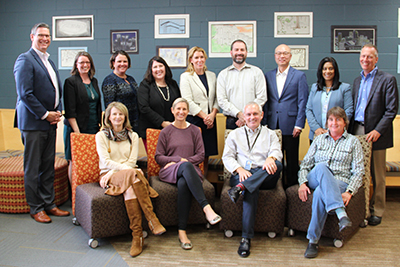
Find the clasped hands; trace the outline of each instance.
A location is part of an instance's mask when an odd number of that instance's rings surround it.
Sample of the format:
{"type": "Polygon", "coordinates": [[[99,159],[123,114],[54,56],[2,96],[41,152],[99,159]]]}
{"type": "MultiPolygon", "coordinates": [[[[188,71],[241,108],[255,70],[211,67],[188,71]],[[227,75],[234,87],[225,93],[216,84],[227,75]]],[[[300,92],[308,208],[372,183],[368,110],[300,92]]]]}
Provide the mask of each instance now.
{"type": "MultiPolygon", "coordinates": [[[[164,167],[164,169],[167,169],[168,167],[173,165],[177,163],[175,162],[171,162],[167,163],[164,167]]],[[[186,161],[187,163],[188,160],[184,158],[181,158],[180,162],[181,161],[186,161]]]]}
{"type": "MultiPolygon", "coordinates": [[[[274,160],[271,158],[267,158],[264,163],[262,167],[262,169],[267,171],[268,174],[273,174],[277,171],[277,167],[274,160]]],[[[248,179],[252,174],[250,171],[246,170],[242,167],[240,167],[236,169],[236,171],[239,175],[239,182],[242,182],[248,179]]]]}
{"type": "MultiPolygon", "coordinates": [[[[117,172],[112,170],[102,176],[99,182],[100,186],[104,189],[106,189],[110,179],[113,174],[117,172]]],[[[144,174],[141,169],[137,169],[129,167],[124,168],[126,169],[133,169],[134,172],[136,177],[136,171],[140,172],[144,177],[144,174]]]]}
{"type": "MultiPolygon", "coordinates": [[[[304,184],[301,184],[298,190],[299,198],[304,202],[306,202],[308,198],[308,194],[312,193],[311,192],[309,188],[306,184],[307,183],[302,183],[304,184]]],[[[352,196],[349,192],[345,192],[343,193],[342,194],[342,198],[345,206],[347,206],[349,202],[352,197],[352,196]]]]}
{"type": "Polygon", "coordinates": [[[62,114],[59,112],[61,111],[49,111],[48,113],[48,117],[47,115],[46,120],[50,122],[51,125],[57,124],[60,120],[61,122],[62,114]]]}

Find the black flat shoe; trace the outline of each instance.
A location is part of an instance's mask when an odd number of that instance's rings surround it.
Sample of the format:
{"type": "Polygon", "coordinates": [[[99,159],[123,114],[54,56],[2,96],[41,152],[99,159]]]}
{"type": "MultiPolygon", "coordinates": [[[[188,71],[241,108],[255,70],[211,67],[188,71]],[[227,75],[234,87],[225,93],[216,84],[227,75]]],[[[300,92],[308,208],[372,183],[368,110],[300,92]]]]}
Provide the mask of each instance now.
{"type": "Polygon", "coordinates": [[[318,253],[318,244],[309,243],[305,252],[304,257],[309,258],[313,258],[317,257],[318,253]]]}
{"type": "Polygon", "coordinates": [[[375,226],[380,224],[381,223],[382,217],[377,217],[379,216],[372,215],[368,220],[368,225],[375,226]]]}
{"type": "Polygon", "coordinates": [[[238,252],[239,256],[244,257],[248,257],[250,254],[251,239],[246,238],[242,238],[240,244],[239,249],[238,247],[238,252]]]}
{"type": "Polygon", "coordinates": [[[350,220],[347,216],[343,217],[339,220],[339,232],[341,232],[348,228],[352,226],[352,222],[350,220]]]}
{"type": "Polygon", "coordinates": [[[229,196],[234,203],[236,203],[239,198],[241,193],[242,193],[242,189],[241,191],[240,187],[236,186],[228,190],[228,192],[227,192],[229,196]]]}

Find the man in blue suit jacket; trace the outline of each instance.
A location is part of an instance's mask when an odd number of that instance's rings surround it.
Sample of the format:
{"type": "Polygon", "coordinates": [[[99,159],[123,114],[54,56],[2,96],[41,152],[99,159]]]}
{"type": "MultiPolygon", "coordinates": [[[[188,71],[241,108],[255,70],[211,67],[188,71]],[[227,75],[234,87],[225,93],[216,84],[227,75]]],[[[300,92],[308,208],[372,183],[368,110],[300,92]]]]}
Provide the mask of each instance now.
{"type": "Polygon", "coordinates": [[[267,83],[267,101],[263,109],[265,114],[263,124],[267,124],[268,128],[273,129],[279,129],[282,131],[283,139],[282,149],[286,159],[286,167],[283,172],[286,177],[284,184],[285,188],[298,183],[297,173],[299,169],[298,159],[299,151],[299,136],[305,124],[305,112],[308,96],[308,87],[306,77],[304,73],[289,66],[291,58],[291,50],[286,44],[281,44],[275,48],[275,58],[278,68],[268,72],[265,75],[267,83]]]}
{"type": "Polygon", "coordinates": [[[354,134],[366,134],[366,140],[373,143],[372,149],[373,149],[371,161],[371,173],[373,184],[373,194],[370,200],[370,211],[369,224],[374,226],[380,224],[385,209],[386,195],[386,149],[393,147],[393,121],[396,116],[398,109],[398,91],[396,78],[392,75],[379,70],[376,64],[378,61],[378,50],[373,44],[367,44],[362,49],[360,55],[360,64],[363,69],[358,77],[354,80],[353,87],[353,100],[355,113],[351,121],[349,131],[354,134]]]}
{"type": "Polygon", "coordinates": [[[51,42],[50,29],[48,25],[44,23],[39,23],[32,28],[30,36],[32,43],[32,48],[18,57],[14,66],[14,74],[16,83],[17,97],[15,120],[15,127],[19,128],[21,133],[21,137],[25,147],[24,152],[24,171],[25,191],[27,203],[30,207],[30,213],[32,218],[41,223],[48,223],[52,221],[47,214],[58,216],[68,216],[69,212],[58,209],[54,203],[54,172],[55,150],[56,130],[57,124],[61,119],[61,112],[62,108],[60,99],[62,88],[58,72],[54,63],[48,59],[49,55],[46,51],[51,42]]]}

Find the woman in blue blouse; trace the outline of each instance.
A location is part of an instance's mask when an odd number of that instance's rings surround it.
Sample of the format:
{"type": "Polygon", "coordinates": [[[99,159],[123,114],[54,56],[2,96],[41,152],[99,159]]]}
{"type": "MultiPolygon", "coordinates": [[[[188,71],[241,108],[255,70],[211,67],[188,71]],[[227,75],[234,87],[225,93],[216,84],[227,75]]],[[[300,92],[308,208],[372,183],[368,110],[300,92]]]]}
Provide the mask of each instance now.
{"type": "Polygon", "coordinates": [[[137,84],[134,78],[126,74],[126,71],[130,68],[131,64],[131,60],[128,54],[124,50],[120,50],[113,53],[110,59],[110,67],[113,71],[110,75],[106,76],[103,82],[102,86],[102,90],[104,98],[104,105],[107,107],[110,103],[115,101],[123,103],[128,109],[129,113],[129,118],[133,129],[136,133],[138,129],[138,122],[139,114],[138,110],[137,93],[137,84]]]}
{"type": "Polygon", "coordinates": [[[353,112],[353,105],[352,94],[350,85],[346,83],[342,83],[339,81],[340,77],[338,65],[335,59],[331,57],[325,57],[320,61],[317,72],[317,82],[312,85],[306,108],[306,116],[310,129],[309,138],[311,142],[314,137],[327,132],[325,125],[327,111],[333,107],[338,106],[344,109],[349,120],[351,120],[353,112]]]}

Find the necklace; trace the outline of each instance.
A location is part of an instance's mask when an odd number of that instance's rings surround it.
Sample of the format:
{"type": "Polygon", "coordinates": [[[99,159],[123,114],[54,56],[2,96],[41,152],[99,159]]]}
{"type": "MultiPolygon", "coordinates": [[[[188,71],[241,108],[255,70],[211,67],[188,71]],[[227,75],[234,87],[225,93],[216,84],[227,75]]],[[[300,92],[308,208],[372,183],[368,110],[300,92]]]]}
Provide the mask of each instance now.
{"type": "Polygon", "coordinates": [[[86,89],[90,92],[92,100],[96,99],[95,98],[94,93],[93,93],[91,84],[85,84],[86,89]]]}
{"type": "Polygon", "coordinates": [[[156,85],[163,98],[166,102],[169,102],[170,100],[170,94],[168,85],[166,86],[167,94],[167,99],[164,94],[160,88],[157,84],[156,82],[156,85]]]}

